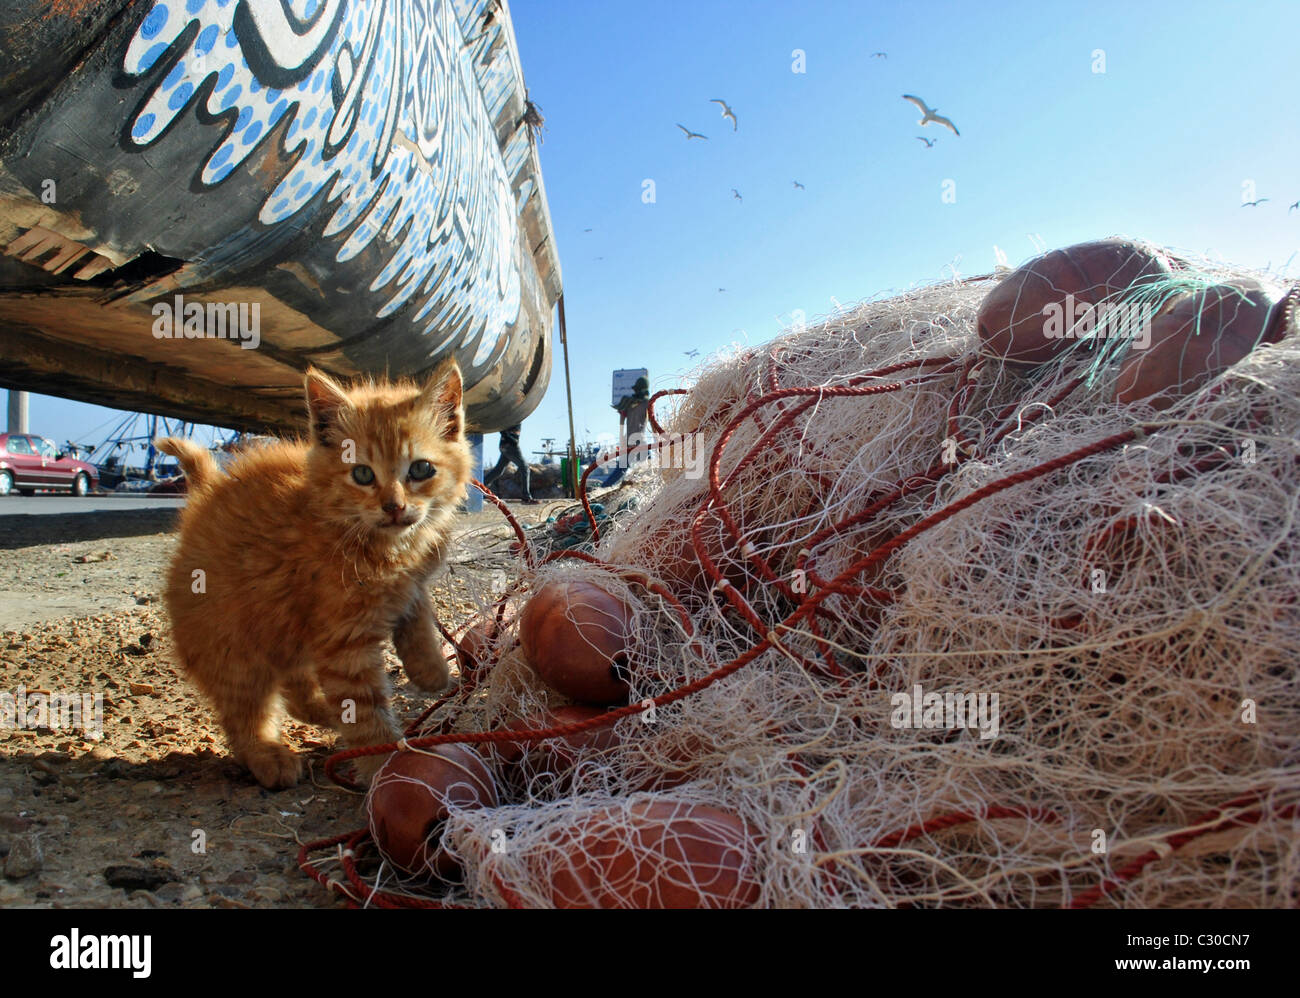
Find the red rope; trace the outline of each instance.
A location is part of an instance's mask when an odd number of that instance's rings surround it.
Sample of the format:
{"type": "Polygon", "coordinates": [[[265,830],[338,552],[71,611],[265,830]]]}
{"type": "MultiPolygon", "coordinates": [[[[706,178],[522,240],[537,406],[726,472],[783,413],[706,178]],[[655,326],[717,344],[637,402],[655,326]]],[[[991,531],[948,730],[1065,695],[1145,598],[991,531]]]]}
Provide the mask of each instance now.
{"type": "MultiPolygon", "coordinates": [[[[814,607],[863,569],[887,557],[892,551],[920,533],[994,494],[1061,469],[1074,462],[1136,438],[1154,427],[1138,427],[1111,436],[1030,468],[1001,478],[950,504],[915,524],[865,557],[854,562],[825,588],[807,598],[797,609],[776,627],[768,629],[731,585],[722,586],[725,597],[765,635],[740,656],[691,682],[661,694],[646,702],[628,705],[580,722],[529,731],[460,732],[421,737],[407,742],[410,748],[427,748],[438,744],[461,743],[529,742],[567,736],[608,726],[620,719],[649,709],[649,703],[661,708],[683,699],[725,678],[755,659],[770,647],[778,630],[789,629],[810,614],[814,607]]],[[[334,780],[336,766],[347,759],[394,752],[398,746],[392,743],[386,745],[362,746],[336,753],[326,761],[326,774],[334,780]]],[[[652,583],[662,596],[668,591],[657,583],[652,583]]],[[[716,467],[715,463],[711,471],[716,485],[716,467]]],[[[586,557],[596,564],[602,564],[592,556],[586,557]]]]}
{"type": "MultiPolygon", "coordinates": [[[[778,629],[789,627],[810,614],[813,608],[860,571],[883,558],[912,537],[989,496],[1044,475],[1141,435],[1148,428],[1140,427],[1119,433],[1051,460],[997,480],[932,514],[844,570],[830,585],[807,598],[788,618],[775,628],[764,631],[764,624],[730,584],[721,587],[727,599],[751,620],[762,637],[746,651],[695,680],[665,692],[649,700],[610,710],[602,715],[582,721],[540,729],[473,732],[451,732],[407,740],[407,748],[422,749],[436,745],[515,742],[526,743],[568,736],[609,726],[625,717],[678,702],[729,676],[767,652],[778,629]]],[[[397,743],[357,747],[334,754],[325,761],[326,776],[341,783],[335,767],[349,759],[397,751],[397,743]]],[[[711,486],[717,486],[717,449],[711,469],[711,486]]],[[[806,394],[809,390],[787,389],[790,398],[806,394]]],[[[861,395],[865,390],[848,388],[835,391],[861,395]]],[[[660,595],[667,595],[667,590],[653,582],[660,595]]],[[[589,554],[582,559],[603,565],[589,554]]],[[[728,429],[734,430],[738,417],[728,429]]]]}
{"type": "MultiPolygon", "coordinates": [[[[1139,875],[1147,866],[1161,858],[1161,852],[1153,849],[1138,857],[1109,878],[1075,898],[1067,907],[1077,909],[1090,907],[1111,891],[1139,875]]],[[[1171,850],[1177,850],[1188,843],[1204,835],[1235,825],[1257,824],[1266,813],[1266,809],[1257,809],[1241,814],[1228,816],[1203,828],[1172,834],[1165,838],[1165,844],[1171,850]]],[[[1236,799],[1220,808],[1210,811],[1193,823],[1199,825],[1212,821],[1228,810],[1259,799],[1260,794],[1256,792],[1236,799]]],[[[1273,813],[1276,817],[1293,817],[1297,812],[1297,805],[1291,805],[1273,813]]]]}
{"type": "MultiPolygon", "coordinates": [[[[722,587],[735,608],[762,634],[764,625],[747,601],[743,599],[714,563],[701,536],[703,521],[711,510],[716,512],[735,543],[741,544],[741,532],[731,513],[722,491],[755,460],[770,439],[805,410],[824,398],[869,396],[892,392],[934,380],[942,370],[927,375],[883,385],[791,388],[770,392],[747,405],[730,420],[712,451],[709,468],[709,497],[696,514],[691,525],[692,546],[701,565],[717,586],[722,587]],[[723,480],[719,479],[720,462],[728,441],[747,416],[761,407],[783,399],[800,397],[807,399],[804,404],[788,411],[768,428],[723,480]]],[[[778,578],[767,563],[752,547],[748,558],[756,564],[766,581],[779,586],[783,595],[793,599],[788,583],[778,578]]],[[[909,366],[920,366],[928,361],[909,362],[909,366]]],[[[877,375],[893,369],[885,368],[877,375]]]]}
{"type": "Polygon", "coordinates": [[[873,843],[874,848],[893,848],[915,838],[956,826],[980,820],[993,820],[1007,818],[1022,818],[1028,820],[1055,822],[1059,820],[1058,816],[1047,809],[993,806],[982,812],[954,812],[928,819],[902,830],[885,836],[873,843]]]}
{"type": "MultiPolygon", "coordinates": [[[[723,493],[793,421],[824,398],[873,396],[933,381],[958,370],[959,384],[947,412],[949,434],[964,442],[954,421],[973,393],[975,359],[957,362],[947,357],[917,360],[861,375],[842,387],[781,387],[770,370],[768,380],[772,390],[747,402],[726,425],[710,456],[708,495],[691,521],[691,544],[702,567],[729,603],[753,628],[758,638],[749,648],[701,677],[668,690],[648,700],[620,707],[583,721],[535,729],[504,729],[476,732],[450,732],[454,712],[442,724],[440,733],[411,737],[436,711],[458,697],[443,697],[408,727],[407,749],[425,749],[442,744],[528,744],[609,727],[626,717],[679,702],[739,671],[778,644],[780,634],[805,622],[820,646],[826,646],[815,620],[826,600],[836,594],[870,597],[884,603],[894,596],[888,591],[850,583],[915,537],[990,496],[1041,477],[1155,431],[1158,423],[1136,426],[992,482],[944,506],[881,543],[828,580],[807,568],[807,576],[819,588],[799,599],[759,553],[746,543],[723,493]],[[785,619],[774,624],[764,621],[713,561],[701,534],[704,518],[711,512],[718,516],[731,540],[765,580],[798,605],[785,619]],[[724,479],[720,477],[721,458],[736,429],[745,419],[753,417],[761,435],[724,479]],[[860,383],[910,368],[945,365],[911,379],[868,386],[860,383]],[[757,412],[773,404],[780,414],[770,426],[758,421],[757,412]]],[[[355,858],[369,841],[365,830],[307,844],[299,851],[299,865],[327,888],[334,885],[312,863],[309,854],[347,842],[341,852],[343,875],[361,898],[382,907],[463,907],[449,902],[387,894],[367,885],[356,871],[355,858]]],[[[876,847],[888,848],[921,836],[972,821],[1014,817],[1055,822],[1057,816],[1043,809],[992,806],[981,813],[959,812],[935,817],[877,840],[876,847]]],[[[865,509],[816,534],[807,545],[810,552],[830,537],[863,525],[904,495],[932,486],[954,466],[940,463],[873,498],[865,509]]],[[[563,557],[577,558],[642,586],[672,607],[698,656],[707,661],[685,607],[665,586],[641,571],[608,564],[589,554],[570,550],[552,553],[541,564],[563,557]]],[[[1023,411],[1014,422],[1010,418],[1022,405],[1009,406],[997,415],[986,448],[1048,412],[1083,382],[1075,377],[1040,408],[1023,411]]],[[[1110,879],[1076,899],[1072,907],[1087,907],[1119,884],[1137,875],[1160,855],[1154,851],[1136,859],[1110,879]]],[[[326,775],[344,784],[335,768],[345,760],[396,751],[398,744],[359,747],[335,753],[326,760],[326,775]]],[[[521,527],[504,504],[479,483],[475,483],[509,519],[530,568],[538,565],[521,527]]],[[[600,540],[595,517],[586,494],[587,477],[619,451],[584,470],[577,491],[592,528],[593,541],[600,540]]],[[[1175,848],[1230,821],[1258,821],[1262,811],[1252,811],[1198,832],[1171,836],[1168,841],[1175,848]]],[[[850,678],[828,657],[825,668],[783,647],[809,669],[847,683],[850,678]]],[[[654,414],[654,401],[674,391],[653,395],[647,410],[655,432],[664,433],[654,414]]],[[[521,907],[519,899],[501,886],[507,905],[521,907]]],[[[803,569],[810,554],[800,553],[796,564],[803,569]]],[[[967,444],[958,460],[965,460],[974,449],[967,444]]],[[[825,848],[817,828],[818,847],[825,848]]],[[[1294,814],[1294,805],[1281,813],[1294,814]]]]}

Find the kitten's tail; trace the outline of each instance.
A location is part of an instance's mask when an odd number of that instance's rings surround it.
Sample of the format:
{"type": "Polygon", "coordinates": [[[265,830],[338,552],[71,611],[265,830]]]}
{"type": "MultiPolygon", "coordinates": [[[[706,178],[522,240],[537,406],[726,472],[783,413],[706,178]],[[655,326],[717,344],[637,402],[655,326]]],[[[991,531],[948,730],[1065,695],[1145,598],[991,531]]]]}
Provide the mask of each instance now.
{"type": "Polygon", "coordinates": [[[200,488],[221,473],[219,467],[209,450],[188,439],[169,437],[156,440],[153,445],[159,450],[177,458],[191,488],[200,488]]]}

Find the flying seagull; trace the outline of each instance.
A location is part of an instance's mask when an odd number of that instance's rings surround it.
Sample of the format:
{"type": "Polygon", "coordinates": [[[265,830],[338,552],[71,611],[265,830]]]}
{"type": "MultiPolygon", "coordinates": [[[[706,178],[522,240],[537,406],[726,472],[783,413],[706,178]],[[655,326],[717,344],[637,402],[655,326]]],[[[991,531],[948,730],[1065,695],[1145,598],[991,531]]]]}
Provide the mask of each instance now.
{"type": "Polygon", "coordinates": [[[718,292],[721,293],[726,292],[726,288],[718,288],[718,292]]]}
{"type": "Polygon", "coordinates": [[[876,52],[871,54],[871,58],[887,58],[887,53],[883,52],[876,52]]]}
{"type": "Polygon", "coordinates": [[[731,190],[735,199],[743,202],[743,199],[737,189],[733,188],[731,190]]]}
{"type": "Polygon", "coordinates": [[[733,131],[738,130],[738,121],[733,111],[724,99],[711,99],[711,102],[719,104],[722,109],[721,116],[731,121],[733,125],[733,131]]]}
{"type": "Polygon", "coordinates": [[[1243,201],[1241,207],[1251,206],[1258,206],[1258,204],[1266,202],[1270,200],[1269,198],[1262,198],[1251,201],[1243,201]]]}
{"type": "Polygon", "coordinates": [[[933,146],[937,140],[931,140],[924,137],[917,136],[917,139],[925,143],[927,148],[929,148],[933,146]]]}
{"type": "Polygon", "coordinates": [[[593,231],[593,229],[591,228],[586,228],[582,231],[585,233],[589,233],[593,231]]]}
{"type": "Polygon", "coordinates": [[[684,353],[687,357],[692,358],[698,355],[699,351],[698,349],[694,349],[689,351],[684,351],[684,353]]]}
{"type": "Polygon", "coordinates": [[[921,111],[923,116],[917,124],[924,126],[930,123],[935,123],[948,127],[954,134],[960,136],[956,126],[946,117],[937,114],[937,108],[930,108],[921,98],[911,95],[902,95],[904,99],[912,103],[921,111]]]}
{"type": "Polygon", "coordinates": [[[806,189],[804,185],[797,181],[793,181],[793,186],[798,189],[802,190],[806,189]]]}
{"type": "Polygon", "coordinates": [[[677,127],[683,131],[688,141],[693,138],[698,138],[708,140],[707,136],[702,134],[693,132],[681,124],[677,124],[677,127]]]}
{"type": "Polygon", "coordinates": [[[1289,206],[1288,212],[1295,210],[1300,209],[1300,201],[1297,201],[1289,206]]]}

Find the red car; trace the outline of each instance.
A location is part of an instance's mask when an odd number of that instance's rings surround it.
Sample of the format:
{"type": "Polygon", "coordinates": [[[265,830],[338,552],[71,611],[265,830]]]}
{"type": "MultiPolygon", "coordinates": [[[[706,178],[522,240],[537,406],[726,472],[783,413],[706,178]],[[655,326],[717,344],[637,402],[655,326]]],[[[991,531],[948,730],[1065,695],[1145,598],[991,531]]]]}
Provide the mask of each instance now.
{"type": "Polygon", "coordinates": [[[37,489],[66,490],[77,496],[85,496],[96,487],[98,480],[97,471],[93,465],[68,456],[55,448],[52,442],[43,437],[27,434],[8,433],[0,435],[0,497],[16,491],[29,496],[37,489]]]}

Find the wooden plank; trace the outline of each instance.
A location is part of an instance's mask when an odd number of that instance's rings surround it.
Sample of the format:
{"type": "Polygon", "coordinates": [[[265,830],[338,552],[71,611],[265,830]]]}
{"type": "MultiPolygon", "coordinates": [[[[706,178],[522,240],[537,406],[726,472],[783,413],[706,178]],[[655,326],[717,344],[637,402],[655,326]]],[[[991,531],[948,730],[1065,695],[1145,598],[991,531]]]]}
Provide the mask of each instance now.
{"type": "Polygon", "coordinates": [[[89,252],[87,248],[78,243],[66,241],[60,253],[44,264],[45,270],[56,274],[61,273],[75,262],[89,252]]]}
{"type": "Polygon", "coordinates": [[[113,266],[112,261],[105,257],[95,254],[90,262],[83,267],[74,274],[74,278],[85,281],[94,277],[113,266]]]}

